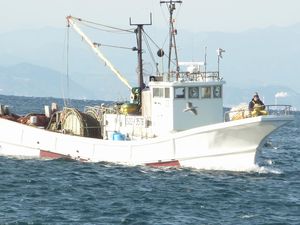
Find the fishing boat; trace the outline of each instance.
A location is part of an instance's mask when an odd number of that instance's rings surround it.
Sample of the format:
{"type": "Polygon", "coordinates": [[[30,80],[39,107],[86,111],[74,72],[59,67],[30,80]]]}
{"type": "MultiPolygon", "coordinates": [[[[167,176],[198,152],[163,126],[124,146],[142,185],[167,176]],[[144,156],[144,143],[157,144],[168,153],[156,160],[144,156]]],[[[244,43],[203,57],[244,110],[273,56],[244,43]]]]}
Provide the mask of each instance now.
{"type": "MultiPolygon", "coordinates": [[[[73,108],[65,107],[60,110],[56,103],[45,107],[45,114],[29,114],[25,116],[18,116],[10,112],[8,107],[1,105],[0,118],[0,154],[7,156],[18,156],[34,158],[66,158],[88,162],[108,162],[127,165],[165,166],[188,167],[201,169],[240,170],[251,168],[256,165],[256,155],[258,151],[266,141],[267,137],[280,127],[293,120],[293,116],[289,113],[290,106],[270,106],[266,105],[267,115],[251,116],[247,107],[224,112],[223,101],[225,80],[220,76],[219,70],[212,72],[206,70],[206,62],[178,62],[176,43],[176,30],[174,26],[173,14],[176,9],[176,5],[183,2],[170,0],[159,2],[167,5],[169,13],[169,35],[168,72],[156,72],[145,81],[143,71],[143,56],[142,39],[145,25],[150,25],[152,21],[148,24],[130,24],[136,26],[137,47],[133,49],[138,53],[138,87],[132,87],[129,83],[100,50],[99,44],[94,43],[77,25],[84,20],[70,16],[67,17],[68,25],[74,29],[91,48],[95,53],[129,89],[130,101],[107,105],[89,106],[83,111],[73,108]],[[170,61],[175,57],[174,63],[170,61]]],[[[164,50],[160,48],[156,54],[160,57],[165,57],[164,50]]],[[[218,59],[223,55],[224,49],[218,48],[218,59]]]]}

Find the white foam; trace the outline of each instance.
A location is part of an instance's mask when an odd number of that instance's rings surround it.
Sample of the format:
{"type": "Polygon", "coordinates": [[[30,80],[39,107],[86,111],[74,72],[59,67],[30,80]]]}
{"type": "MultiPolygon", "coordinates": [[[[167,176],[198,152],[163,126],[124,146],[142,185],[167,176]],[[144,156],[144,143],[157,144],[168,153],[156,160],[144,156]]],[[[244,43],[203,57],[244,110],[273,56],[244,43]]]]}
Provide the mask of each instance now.
{"type": "Polygon", "coordinates": [[[257,165],[255,165],[257,166],[248,172],[255,172],[265,174],[282,174],[282,171],[281,170],[268,167],[261,166],[261,167],[257,165]]]}

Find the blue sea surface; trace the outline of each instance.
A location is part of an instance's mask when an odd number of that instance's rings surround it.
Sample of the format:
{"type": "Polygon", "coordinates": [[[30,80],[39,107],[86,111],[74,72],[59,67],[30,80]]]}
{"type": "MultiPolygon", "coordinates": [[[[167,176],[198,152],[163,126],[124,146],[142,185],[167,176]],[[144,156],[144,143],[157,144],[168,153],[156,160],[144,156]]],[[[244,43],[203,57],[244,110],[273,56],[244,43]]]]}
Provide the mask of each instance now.
{"type": "MultiPolygon", "coordinates": [[[[258,167],[250,171],[239,172],[198,170],[185,168],[154,168],[137,166],[131,167],[106,163],[85,163],[67,160],[49,160],[23,159],[0,157],[0,224],[134,224],[138,225],[149,224],[177,225],[186,224],[250,224],[300,224],[300,115],[296,115],[295,120],[291,123],[275,132],[268,140],[267,144],[258,153],[258,167]]],[[[0,96],[0,103],[13,106],[13,110],[18,113],[25,113],[29,110],[39,110],[52,99],[30,98],[20,98],[0,96]],[[34,109],[28,106],[34,103],[34,109]]],[[[75,106],[82,107],[86,102],[77,101],[75,106]]]]}

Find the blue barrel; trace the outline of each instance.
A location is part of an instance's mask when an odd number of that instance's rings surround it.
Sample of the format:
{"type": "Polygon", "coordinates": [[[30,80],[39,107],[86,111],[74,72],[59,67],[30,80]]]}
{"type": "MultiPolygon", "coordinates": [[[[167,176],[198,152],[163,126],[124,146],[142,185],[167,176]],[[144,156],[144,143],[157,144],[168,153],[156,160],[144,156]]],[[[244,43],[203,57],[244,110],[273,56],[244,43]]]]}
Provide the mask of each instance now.
{"type": "Polygon", "coordinates": [[[125,135],[118,132],[114,132],[116,133],[113,133],[113,140],[118,141],[124,141],[125,139],[125,135]]]}

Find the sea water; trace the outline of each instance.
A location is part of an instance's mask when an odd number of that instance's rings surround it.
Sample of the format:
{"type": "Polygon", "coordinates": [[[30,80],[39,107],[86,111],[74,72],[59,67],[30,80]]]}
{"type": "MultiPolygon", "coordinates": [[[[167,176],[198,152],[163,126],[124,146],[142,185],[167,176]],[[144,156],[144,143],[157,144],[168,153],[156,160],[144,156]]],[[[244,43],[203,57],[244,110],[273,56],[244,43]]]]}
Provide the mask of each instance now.
{"type": "MultiPolygon", "coordinates": [[[[300,224],[300,115],[296,115],[295,120],[291,123],[275,132],[258,154],[258,166],[252,170],[239,172],[198,170],[185,168],[154,168],[138,166],[130,167],[106,163],[82,163],[77,161],[63,160],[43,160],[0,157],[0,224],[138,224],[163,224],[167,225],[198,224],[300,224]]],[[[23,113],[42,109],[44,104],[54,99],[30,98],[20,98],[0,96],[0,100],[2,104],[14,105],[13,110],[19,113],[23,113]]],[[[78,107],[87,103],[78,101],[74,103],[78,107]]]]}

